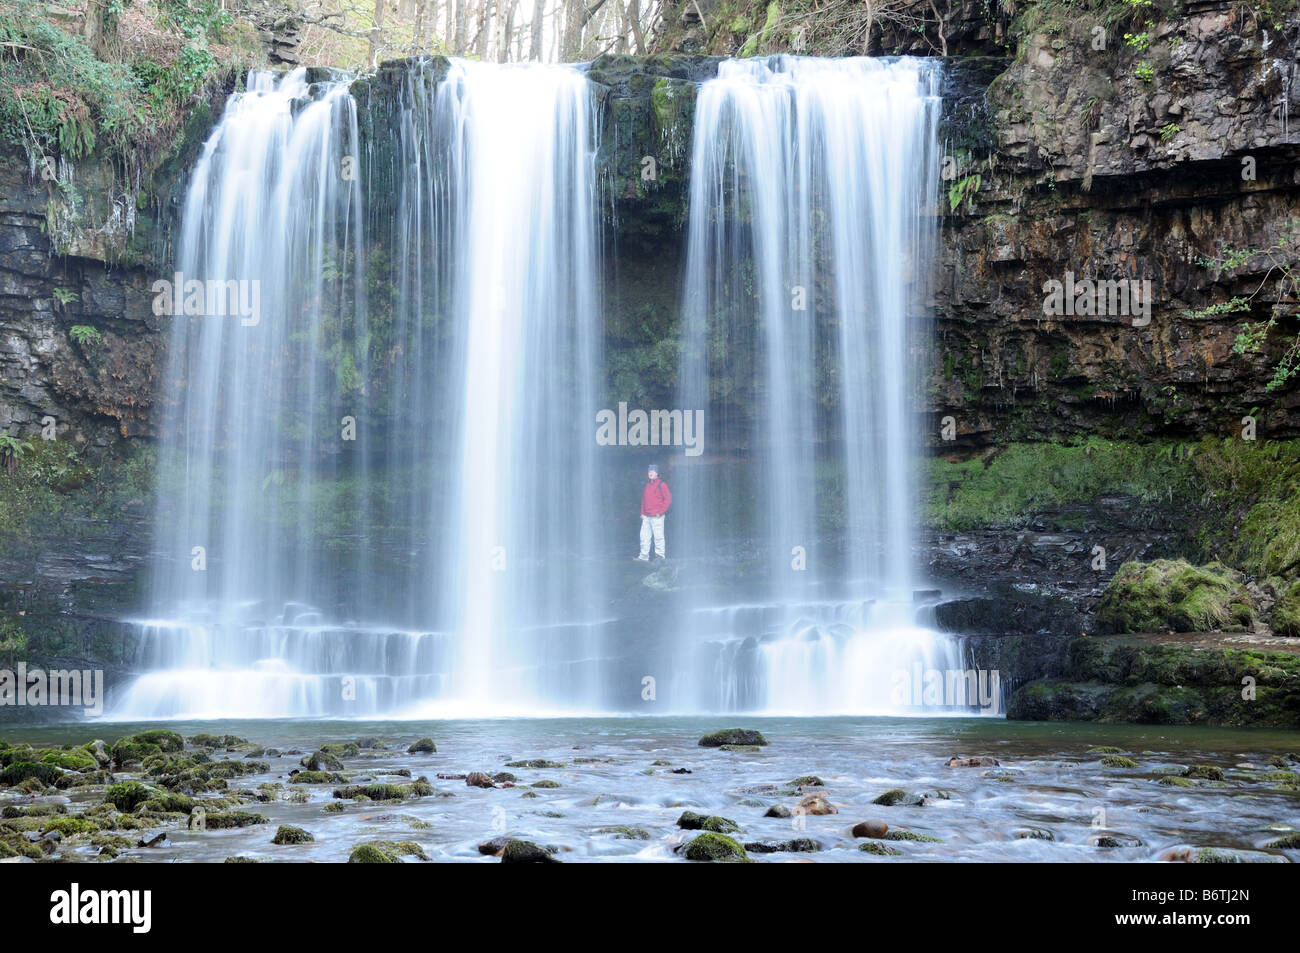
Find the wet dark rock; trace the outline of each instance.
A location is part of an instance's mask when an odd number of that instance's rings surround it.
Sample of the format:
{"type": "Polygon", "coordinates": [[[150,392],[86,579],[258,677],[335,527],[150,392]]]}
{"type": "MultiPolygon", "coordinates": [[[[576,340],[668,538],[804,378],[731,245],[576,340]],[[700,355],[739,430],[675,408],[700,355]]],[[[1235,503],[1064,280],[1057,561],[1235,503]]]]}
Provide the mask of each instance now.
{"type": "Polygon", "coordinates": [[[998,759],[988,756],[964,757],[958,756],[953,756],[945,763],[947,767],[990,767],[999,765],[998,759]]]}
{"type": "Polygon", "coordinates": [[[1054,833],[1046,829],[1037,827],[1030,827],[1015,831],[1014,836],[1017,839],[1041,840],[1046,841],[1054,841],[1055,837],[1054,833]]]}
{"type": "Polygon", "coordinates": [[[1117,833],[1109,833],[1094,836],[1091,840],[1093,846],[1107,849],[1140,847],[1144,844],[1138,837],[1117,833]]]}
{"type": "Polygon", "coordinates": [[[679,828],[686,830],[703,830],[718,833],[731,833],[741,830],[735,821],[719,816],[702,815],[691,811],[686,811],[678,819],[676,823],[679,828]]]}
{"type": "Polygon", "coordinates": [[[553,856],[554,848],[548,848],[540,846],[530,841],[511,839],[504,846],[501,853],[501,863],[559,863],[558,859],[553,856]]]}
{"type": "Polygon", "coordinates": [[[702,737],[698,742],[698,746],[707,747],[721,747],[725,745],[764,746],[769,743],[759,731],[748,729],[735,728],[721,730],[702,737]]]}
{"type": "Polygon", "coordinates": [[[472,787],[487,788],[491,788],[495,786],[491,777],[484,773],[475,771],[468,774],[465,779],[466,785],[472,787]]]}
{"type": "Polygon", "coordinates": [[[925,842],[932,843],[942,843],[941,839],[933,836],[904,829],[894,829],[889,831],[883,836],[882,840],[895,841],[925,842]]]}
{"type": "Polygon", "coordinates": [[[407,751],[411,754],[419,753],[424,754],[436,753],[436,746],[431,738],[425,737],[418,740],[408,747],[407,751]]]}
{"type": "Polygon", "coordinates": [[[776,853],[781,852],[804,853],[821,851],[822,847],[820,843],[810,838],[797,838],[790,840],[776,843],[762,842],[750,842],[743,844],[746,851],[756,853],[776,853]]]}
{"type": "Polygon", "coordinates": [[[851,831],[853,838],[883,838],[890,827],[883,821],[876,819],[871,819],[855,824],[851,831]]]}
{"type": "Polygon", "coordinates": [[[763,817],[782,818],[788,818],[792,816],[791,811],[786,805],[777,804],[769,807],[763,817]]]}
{"type": "Polygon", "coordinates": [[[923,800],[920,796],[909,793],[901,789],[890,789],[873,799],[872,803],[884,806],[896,806],[900,805],[911,806],[919,806],[923,800]]]}
{"type": "Polygon", "coordinates": [[[480,854],[492,856],[497,856],[503,851],[510,839],[506,837],[498,837],[477,845],[477,849],[480,854]]]}

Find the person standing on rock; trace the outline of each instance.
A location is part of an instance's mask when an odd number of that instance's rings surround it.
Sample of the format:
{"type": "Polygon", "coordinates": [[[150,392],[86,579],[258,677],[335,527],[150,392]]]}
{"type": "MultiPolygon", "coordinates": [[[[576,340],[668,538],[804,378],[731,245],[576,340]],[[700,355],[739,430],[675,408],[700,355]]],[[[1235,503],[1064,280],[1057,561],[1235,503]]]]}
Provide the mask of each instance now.
{"type": "Polygon", "coordinates": [[[651,464],[648,469],[647,480],[642,492],[641,509],[640,552],[637,561],[650,562],[650,546],[653,538],[656,559],[662,560],[666,558],[664,529],[665,517],[672,503],[671,493],[666,483],[659,478],[657,464],[651,464]]]}

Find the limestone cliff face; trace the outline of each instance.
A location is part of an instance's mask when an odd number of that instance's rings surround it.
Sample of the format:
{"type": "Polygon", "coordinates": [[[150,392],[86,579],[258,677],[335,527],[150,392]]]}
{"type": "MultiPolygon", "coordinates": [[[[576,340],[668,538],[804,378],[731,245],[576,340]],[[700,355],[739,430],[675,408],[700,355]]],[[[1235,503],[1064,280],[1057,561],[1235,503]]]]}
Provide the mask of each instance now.
{"type": "MultiPolygon", "coordinates": [[[[1296,330],[1290,318],[1259,355],[1234,355],[1233,344],[1244,320],[1265,320],[1277,295],[1278,264],[1295,265],[1297,248],[1291,232],[1300,216],[1300,87],[1293,42],[1300,25],[1295,13],[1277,27],[1257,21],[1238,5],[1221,5],[1179,20],[1145,25],[1139,46],[1123,40],[1123,28],[1082,21],[1024,37],[1019,55],[987,91],[992,137],[984,153],[971,149],[949,185],[978,181],[946,223],[935,297],[940,338],[931,394],[935,413],[955,416],[961,442],[976,443],[1087,432],[1204,434],[1237,432],[1243,414],[1257,413],[1262,433],[1294,436],[1300,424],[1295,387],[1266,390],[1277,356],[1296,330]],[[1125,315],[1045,316],[1044,282],[1065,280],[1067,271],[1078,278],[1148,280],[1152,289],[1150,323],[1140,327],[1125,315]],[[1247,296],[1262,288],[1249,312],[1190,315],[1236,295],[1247,296]],[[1204,260],[1224,257],[1224,250],[1254,251],[1232,267],[1206,267],[1204,260]]],[[[1282,313],[1294,314],[1294,294],[1283,291],[1282,313]]]]}
{"type": "MultiPolygon", "coordinates": [[[[1287,318],[1261,354],[1234,354],[1233,344],[1244,321],[1265,319],[1276,295],[1276,263],[1296,261],[1290,226],[1300,219],[1300,83],[1294,52],[1300,13],[1265,22],[1241,4],[1203,4],[1180,19],[1118,20],[1014,21],[978,2],[950,7],[941,28],[910,32],[885,23],[873,32],[872,51],[923,53],[946,47],[952,56],[944,132],[952,192],[938,197],[943,223],[933,289],[935,327],[923,427],[940,450],[1103,431],[1117,435],[1230,433],[1254,410],[1263,435],[1300,433],[1296,388],[1265,389],[1291,326],[1287,318]],[[1045,315],[1045,283],[1067,277],[1146,280],[1151,290],[1150,322],[1136,325],[1129,315],[1045,315]],[[1262,287],[1251,311],[1188,316],[1262,287]],[[1260,251],[1222,270],[1201,264],[1222,249],[1260,251]],[[940,417],[956,423],[956,442],[940,440],[940,417]]],[[[164,184],[145,190],[115,186],[110,171],[88,163],[48,181],[16,158],[0,165],[0,368],[0,427],[29,431],[48,415],[91,444],[150,433],[165,335],[150,310],[150,283],[169,269],[171,221],[192,150],[220,107],[218,100],[190,125],[188,143],[172,154],[164,184]],[[78,341],[72,327],[94,326],[99,343],[78,341]]],[[[695,89],[717,70],[717,56],[602,57],[590,66],[600,118],[599,167],[606,201],[607,331],[611,392],[646,401],[669,399],[674,391],[677,296],[685,251],[684,229],[695,89]]],[[[384,123],[406,65],[390,64],[354,85],[369,129],[371,223],[385,210],[384,123]]],[[[732,52],[715,23],[703,48],[732,52]]],[[[705,4],[705,21],[724,8],[705,4]]]]}
{"type": "Polygon", "coordinates": [[[0,155],[0,431],[34,437],[53,416],[60,440],[69,440],[82,449],[105,447],[117,440],[153,434],[155,399],[166,339],[165,329],[152,311],[152,281],[171,273],[171,237],[187,171],[230,87],[226,85],[196,105],[171,148],[162,152],[144,180],[126,181],[110,161],[93,158],[74,164],[63,161],[35,162],[23,155],[0,155]]]}

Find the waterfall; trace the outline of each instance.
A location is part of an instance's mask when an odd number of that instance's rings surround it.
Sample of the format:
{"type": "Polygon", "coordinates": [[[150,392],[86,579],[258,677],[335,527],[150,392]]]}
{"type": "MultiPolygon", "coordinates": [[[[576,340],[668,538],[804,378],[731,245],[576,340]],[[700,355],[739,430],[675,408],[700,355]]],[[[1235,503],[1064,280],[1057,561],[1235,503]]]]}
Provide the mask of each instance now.
{"type": "Polygon", "coordinates": [[[961,647],[920,624],[912,590],[913,384],[933,228],[939,67],[922,61],[773,59],[725,62],[699,92],[694,135],[683,312],[681,407],[706,410],[710,429],[744,452],[744,483],[711,497],[709,480],[683,466],[668,539],[682,588],[640,585],[646,569],[615,571],[612,517],[635,502],[617,500],[615,457],[593,439],[596,413],[608,399],[603,336],[597,97],[581,68],[418,59],[362,80],[326,71],[253,72],[204,145],[186,195],[171,294],[172,338],[163,378],[156,555],[133,681],[111,712],[115,718],[342,717],[573,714],[635,707],[646,672],[664,676],[664,709],[798,713],[906,711],[893,676],[958,667],[961,647]],[[748,590],[710,599],[710,559],[729,548],[748,590]],[[724,388],[732,357],[744,372],[724,388]],[[757,505],[732,521],[751,490],[757,505]]]}
{"type": "Polygon", "coordinates": [[[590,430],[601,376],[594,109],[584,75],[570,68],[420,60],[406,70],[391,125],[393,216],[366,234],[365,191],[380,180],[376,143],[358,146],[358,105],[343,74],[310,83],[306,71],[252,74],[205,145],[188,189],[177,256],[178,281],[252,288],[261,298],[256,322],[203,309],[175,318],[163,394],[171,402],[162,430],[158,547],[150,618],[141,625],[140,676],[114,713],[125,718],[365,715],[388,713],[555,711],[596,707],[604,583],[594,514],[577,503],[592,498],[600,475],[590,430]]]}
{"type": "MultiPolygon", "coordinates": [[[[919,661],[925,669],[959,667],[959,645],[916,624],[918,607],[912,605],[914,393],[934,216],[929,204],[937,190],[938,65],[913,58],[825,60],[783,57],[727,61],[700,92],[695,114],[682,358],[682,407],[700,409],[749,454],[756,505],[744,525],[693,522],[677,532],[687,552],[704,561],[718,538],[758,536],[764,553],[758,570],[767,607],[761,618],[711,602],[697,606],[683,633],[684,653],[703,643],[723,644],[711,666],[701,666],[691,705],[791,713],[895,711],[893,677],[919,661]],[[741,401],[719,399],[716,384],[737,361],[752,367],[753,385],[741,401]],[[826,521],[821,512],[837,498],[844,508],[839,519],[826,521]]],[[[721,512],[702,478],[687,507],[697,513],[721,512]]]]}

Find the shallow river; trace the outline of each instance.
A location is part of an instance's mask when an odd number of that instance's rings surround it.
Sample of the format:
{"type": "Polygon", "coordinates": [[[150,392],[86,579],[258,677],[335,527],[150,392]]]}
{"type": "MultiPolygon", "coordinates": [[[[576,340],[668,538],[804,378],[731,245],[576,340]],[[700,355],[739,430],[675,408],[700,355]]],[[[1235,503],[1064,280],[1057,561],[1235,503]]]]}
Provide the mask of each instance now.
{"type": "MultiPolygon", "coordinates": [[[[432,781],[436,795],[393,804],[347,802],[343,813],[326,813],[335,785],[285,785],[284,792],[307,789],[309,802],[250,802],[239,809],[263,813],[270,823],[241,829],[194,831],[171,825],[165,846],[126,852],[144,861],[217,861],[236,855],[265,860],[342,861],[360,840],[416,841],[431,859],[497,863],[477,850],[481,842],[508,835],[555,847],[562,862],[678,860],[674,848],[698,836],[675,823],[684,810],[730,818],[742,828],[735,839],[748,844],[811,838],[822,847],[818,852],[749,853],[757,862],[821,861],[896,863],[911,860],[976,861],[1130,861],[1168,858],[1170,850],[1189,845],[1258,850],[1300,825],[1300,788],[1277,773],[1300,769],[1293,757],[1283,769],[1268,759],[1300,754],[1300,735],[1273,731],[1008,722],[1000,719],[805,718],[631,718],[396,722],[225,721],[167,723],[182,735],[231,733],[286,753],[269,761],[271,772],[230,780],[230,791],[288,780],[288,772],[323,742],[378,736],[390,748],[345,759],[345,772],[355,784],[369,778],[403,784],[385,771],[405,768],[432,781]],[[861,851],[850,829],[868,818],[940,840],[889,842],[902,855],[878,856],[861,851]],[[734,726],[757,728],[771,744],[757,752],[711,750],[695,743],[707,732],[734,726]],[[793,807],[808,793],[823,793],[838,814],[764,817],[770,805],[793,807]],[[1157,783],[1159,773],[1180,774],[1194,764],[1219,767],[1225,780],[1191,780],[1191,787],[1157,783]],[[437,775],[513,772],[516,786],[483,789],[437,775]],[[269,842],[279,823],[303,827],[316,837],[315,843],[280,847],[269,842]],[[1105,767],[1090,746],[1121,748],[1139,767],[1105,767]],[[926,797],[923,804],[878,805],[872,800],[891,788],[926,797]],[[946,767],[953,755],[996,757],[999,766],[946,767]],[[435,754],[406,754],[406,746],[424,735],[436,740],[435,754]],[[596,830],[613,826],[642,828],[650,839],[629,839],[596,830]],[[504,767],[524,758],[561,762],[560,769],[504,767]],[[792,790],[791,780],[810,774],[824,780],[824,786],[792,790]],[[1134,846],[1097,847],[1099,836],[1134,846]],[[544,779],[559,787],[526,787],[544,779]]],[[[50,744],[114,739],[149,725],[5,729],[5,740],[50,744]]],[[[72,794],[72,813],[103,799],[102,790],[72,794]]],[[[1300,850],[1272,850],[1277,859],[1300,860],[1300,850]]]]}

